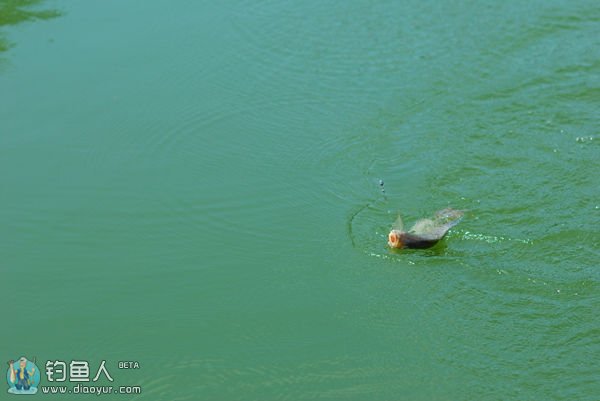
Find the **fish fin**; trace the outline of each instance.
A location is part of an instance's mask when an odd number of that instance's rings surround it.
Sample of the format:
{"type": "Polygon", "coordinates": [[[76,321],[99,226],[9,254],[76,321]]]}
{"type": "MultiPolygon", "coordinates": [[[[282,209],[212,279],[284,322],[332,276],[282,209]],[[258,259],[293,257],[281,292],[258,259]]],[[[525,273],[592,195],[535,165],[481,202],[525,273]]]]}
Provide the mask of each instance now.
{"type": "Polygon", "coordinates": [[[447,208],[436,212],[436,213],[433,219],[421,219],[416,222],[409,232],[426,239],[435,240],[441,239],[449,230],[451,228],[460,222],[464,214],[464,211],[447,208]]]}
{"type": "Polygon", "coordinates": [[[391,228],[399,231],[403,231],[404,230],[404,226],[402,218],[400,214],[399,213],[397,218],[394,222],[391,228]]]}
{"type": "Polygon", "coordinates": [[[421,236],[427,235],[431,230],[435,228],[435,223],[433,220],[429,219],[418,219],[409,231],[409,233],[410,233],[421,236]]]}
{"type": "Polygon", "coordinates": [[[435,220],[440,224],[452,224],[451,226],[458,224],[464,215],[464,210],[458,210],[450,208],[446,208],[439,211],[435,213],[435,220]]]}

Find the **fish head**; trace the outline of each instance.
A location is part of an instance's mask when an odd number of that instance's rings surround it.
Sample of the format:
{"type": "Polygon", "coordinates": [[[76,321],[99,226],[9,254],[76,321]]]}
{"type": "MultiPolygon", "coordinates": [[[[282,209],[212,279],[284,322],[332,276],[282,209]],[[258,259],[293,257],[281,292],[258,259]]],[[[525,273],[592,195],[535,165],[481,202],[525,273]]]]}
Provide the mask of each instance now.
{"type": "Polygon", "coordinates": [[[388,245],[393,248],[398,248],[398,249],[403,247],[403,243],[402,238],[404,233],[399,230],[393,229],[389,232],[388,237],[388,245]]]}

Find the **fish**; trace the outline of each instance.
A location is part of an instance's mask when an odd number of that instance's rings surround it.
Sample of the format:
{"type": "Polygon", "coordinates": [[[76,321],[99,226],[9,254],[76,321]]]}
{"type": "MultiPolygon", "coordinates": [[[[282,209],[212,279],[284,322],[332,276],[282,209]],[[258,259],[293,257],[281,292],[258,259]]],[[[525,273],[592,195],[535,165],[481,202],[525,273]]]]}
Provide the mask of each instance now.
{"type": "Polygon", "coordinates": [[[446,234],[449,230],[461,221],[464,215],[464,211],[450,208],[446,208],[439,211],[431,218],[420,219],[414,224],[410,230],[404,232],[403,225],[401,216],[399,216],[388,235],[388,244],[391,248],[400,249],[406,248],[419,249],[424,249],[432,247],[440,241],[446,234]]]}

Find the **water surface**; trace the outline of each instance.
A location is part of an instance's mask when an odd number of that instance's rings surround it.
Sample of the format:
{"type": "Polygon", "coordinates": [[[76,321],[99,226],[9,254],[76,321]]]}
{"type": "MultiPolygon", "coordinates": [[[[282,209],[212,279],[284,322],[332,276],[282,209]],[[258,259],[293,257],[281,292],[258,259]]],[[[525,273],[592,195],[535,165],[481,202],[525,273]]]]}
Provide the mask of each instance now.
{"type": "Polygon", "coordinates": [[[7,297],[6,320],[14,330],[0,335],[5,361],[23,353],[49,359],[138,360],[143,368],[127,372],[114,370],[115,384],[142,385],[140,400],[280,400],[322,399],[341,400],[595,400],[600,391],[597,362],[600,358],[599,192],[598,123],[600,9],[593,1],[476,2],[274,2],[69,2],[56,0],[36,4],[34,10],[54,10],[59,17],[2,26],[2,38],[14,46],[0,54],[0,198],[2,291],[7,297]],[[408,224],[447,206],[468,210],[464,219],[439,246],[427,251],[396,252],[386,248],[386,234],[399,212],[408,224]],[[377,183],[385,180],[385,197],[377,183]]]}

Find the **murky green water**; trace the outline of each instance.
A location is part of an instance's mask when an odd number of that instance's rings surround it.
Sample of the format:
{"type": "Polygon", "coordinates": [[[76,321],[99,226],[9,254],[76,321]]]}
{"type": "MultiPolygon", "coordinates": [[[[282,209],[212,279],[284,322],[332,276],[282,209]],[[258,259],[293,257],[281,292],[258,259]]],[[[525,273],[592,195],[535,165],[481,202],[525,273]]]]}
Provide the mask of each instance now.
{"type": "MultiPolygon", "coordinates": [[[[104,359],[116,385],[140,385],[143,392],[138,396],[104,395],[101,399],[177,400],[597,400],[599,396],[600,325],[599,214],[600,9],[595,1],[471,2],[287,2],[47,1],[35,6],[54,18],[1,26],[0,59],[0,285],[5,301],[2,358],[36,357],[41,370],[46,361],[88,360],[93,374],[104,359]],[[408,223],[447,206],[469,210],[440,246],[426,251],[393,252],[386,248],[386,234],[399,211],[408,223]],[[141,369],[119,371],[116,361],[139,361],[141,369]],[[385,197],[379,189],[379,179],[385,180],[385,197]]],[[[3,1],[1,14],[19,2],[3,1]]],[[[72,394],[69,399],[93,399],[72,394]]]]}

